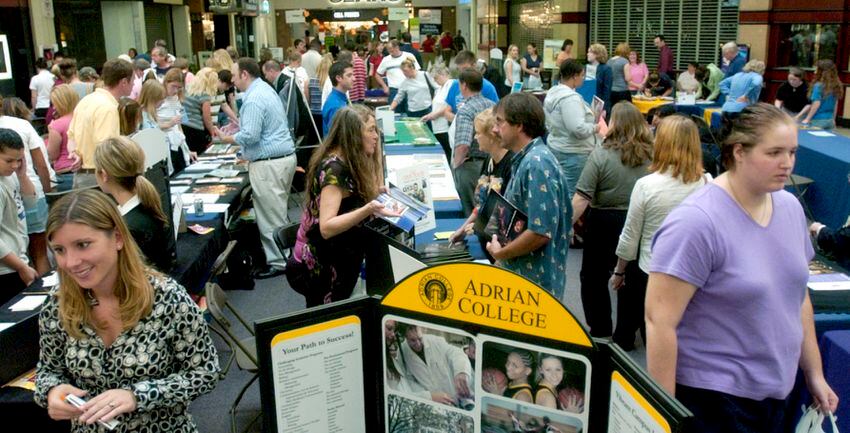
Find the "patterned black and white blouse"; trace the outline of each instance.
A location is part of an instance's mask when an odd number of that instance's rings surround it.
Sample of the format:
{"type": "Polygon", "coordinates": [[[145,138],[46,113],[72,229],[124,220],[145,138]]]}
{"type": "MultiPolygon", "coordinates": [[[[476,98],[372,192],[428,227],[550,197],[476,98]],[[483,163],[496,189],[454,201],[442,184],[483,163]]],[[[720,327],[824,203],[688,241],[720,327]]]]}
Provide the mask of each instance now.
{"type": "MultiPolygon", "coordinates": [[[[184,288],[169,278],[148,276],[155,291],[152,312],[133,328],[120,334],[110,347],[106,348],[102,340],[91,326],[83,325],[84,338],[78,340],[68,335],[61,326],[58,316],[58,298],[55,290],[44,305],[39,318],[40,340],[40,358],[37,368],[35,402],[46,408],[48,391],[59,384],[70,384],[88,392],[89,399],[109,389],[126,389],[133,392],[137,400],[137,411],[116,417],[121,423],[115,432],[197,432],[196,427],[188,411],[188,405],[195,398],[212,390],[218,381],[220,371],[219,360],[202,314],[184,288]]],[[[97,424],[88,425],[73,423],[72,432],[96,432],[105,430],[97,424]]]]}

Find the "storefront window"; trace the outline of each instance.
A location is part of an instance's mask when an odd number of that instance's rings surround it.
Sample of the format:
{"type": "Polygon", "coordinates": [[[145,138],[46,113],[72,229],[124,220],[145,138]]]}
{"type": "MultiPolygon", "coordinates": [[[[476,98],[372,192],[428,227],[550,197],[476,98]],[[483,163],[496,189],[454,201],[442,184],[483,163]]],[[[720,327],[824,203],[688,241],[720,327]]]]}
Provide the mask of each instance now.
{"type": "Polygon", "coordinates": [[[783,66],[795,66],[805,68],[811,68],[815,66],[818,60],[825,59],[835,60],[838,45],[839,29],[839,24],[791,24],[780,27],[781,40],[778,52],[779,58],[777,64],[783,66]]]}

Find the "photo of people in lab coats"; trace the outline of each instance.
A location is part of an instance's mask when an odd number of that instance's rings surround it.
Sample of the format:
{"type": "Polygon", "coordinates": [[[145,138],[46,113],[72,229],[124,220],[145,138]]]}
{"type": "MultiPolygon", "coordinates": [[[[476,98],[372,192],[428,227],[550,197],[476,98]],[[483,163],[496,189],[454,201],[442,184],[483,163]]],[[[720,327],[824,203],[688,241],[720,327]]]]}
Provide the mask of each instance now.
{"type": "Polygon", "coordinates": [[[468,347],[475,344],[471,336],[458,331],[452,332],[430,325],[424,325],[392,316],[386,316],[383,320],[386,375],[385,380],[386,387],[390,390],[454,407],[470,410],[475,409],[474,378],[474,358],[470,359],[468,347]]]}

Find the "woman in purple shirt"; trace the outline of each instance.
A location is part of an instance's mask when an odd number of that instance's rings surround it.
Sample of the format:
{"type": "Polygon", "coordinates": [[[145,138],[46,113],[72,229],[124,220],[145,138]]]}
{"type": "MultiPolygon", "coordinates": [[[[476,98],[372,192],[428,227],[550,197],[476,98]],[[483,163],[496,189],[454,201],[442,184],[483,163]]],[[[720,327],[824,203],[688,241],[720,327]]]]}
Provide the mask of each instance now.
{"type": "Polygon", "coordinates": [[[722,147],[722,159],[729,171],[691,195],[668,216],[654,238],[646,302],[647,362],[650,375],[694,413],[697,422],[691,432],[773,432],[783,421],[785,399],[793,387],[798,365],[802,370],[815,401],[824,410],[835,411],[839,399],[825,381],[814,329],[812,306],[806,289],[808,264],[814,253],[806,231],[806,220],[798,200],[782,188],[793,168],[797,146],[797,129],[792,119],[775,107],[764,103],[746,107],[732,125],[722,147]]]}

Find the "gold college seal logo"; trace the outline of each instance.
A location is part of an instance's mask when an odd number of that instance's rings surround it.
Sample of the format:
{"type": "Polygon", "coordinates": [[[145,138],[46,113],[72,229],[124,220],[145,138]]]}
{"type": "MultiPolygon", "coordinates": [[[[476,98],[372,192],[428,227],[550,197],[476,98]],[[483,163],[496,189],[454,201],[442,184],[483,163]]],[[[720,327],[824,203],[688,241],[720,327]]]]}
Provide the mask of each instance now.
{"type": "Polygon", "coordinates": [[[434,310],[444,310],[450,305],[453,297],[452,287],[447,279],[441,275],[436,273],[428,273],[420,280],[419,289],[419,294],[421,299],[425,305],[434,310]]]}

